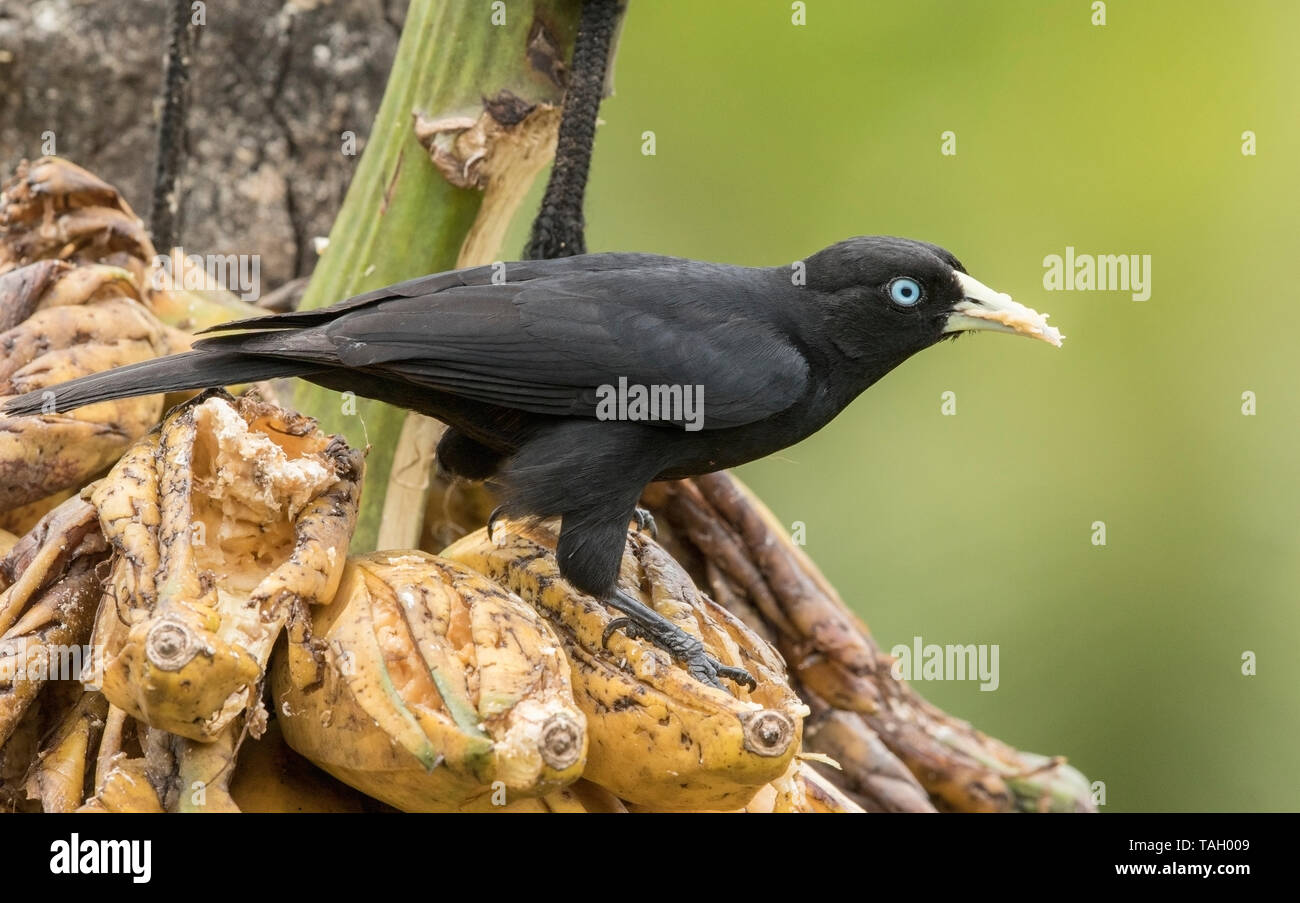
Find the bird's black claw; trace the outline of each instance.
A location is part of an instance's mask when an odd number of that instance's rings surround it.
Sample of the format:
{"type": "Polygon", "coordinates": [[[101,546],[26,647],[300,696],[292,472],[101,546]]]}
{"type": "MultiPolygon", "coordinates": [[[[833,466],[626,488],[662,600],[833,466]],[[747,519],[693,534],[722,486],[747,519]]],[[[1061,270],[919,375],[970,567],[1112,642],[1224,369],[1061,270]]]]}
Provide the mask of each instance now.
{"type": "Polygon", "coordinates": [[[658,540],[658,534],[657,525],[653,516],[649,510],[641,507],[634,508],[634,518],[637,524],[637,530],[641,532],[648,532],[652,539],[658,540]]]}
{"type": "Polygon", "coordinates": [[[495,523],[504,515],[503,506],[497,506],[489,515],[487,520],[486,527],[489,540],[493,539],[495,523]]]}
{"type": "Polygon", "coordinates": [[[622,630],[628,636],[632,638],[652,638],[634,621],[628,617],[619,617],[610,621],[606,626],[602,634],[601,644],[603,648],[607,647],[609,638],[617,631],[622,630]]]}
{"type": "Polygon", "coordinates": [[[757,681],[744,669],[732,666],[724,665],[718,663],[717,669],[719,676],[729,679],[738,684],[745,686],[752,692],[757,689],[757,681]]]}
{"type": "Polygon", "coordinates": [[[726,665],[704,652],[703,646],[699,643],[699,648],[690,652],[687,656],[681,659],[691,674],[705,684],[722,689],[721,679],[726,678],[753,691],[758,687],[753,677],[744,669],[726,665]]]}

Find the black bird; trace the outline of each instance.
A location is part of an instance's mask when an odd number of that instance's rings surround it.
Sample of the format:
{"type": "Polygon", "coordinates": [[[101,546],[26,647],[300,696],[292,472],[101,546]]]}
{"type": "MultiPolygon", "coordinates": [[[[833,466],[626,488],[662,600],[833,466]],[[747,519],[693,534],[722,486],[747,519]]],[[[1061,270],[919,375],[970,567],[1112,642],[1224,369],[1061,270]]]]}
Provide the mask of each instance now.
{"type": "Polygon", "coordinates": [[[450,425],[437,450],[439,463],[453,474],[498,485],[504,515],[562,518],[557,554],[560,572],[572,585],[622,611],[621,623],[666,649],[699,679],[717,686],[720,677],[748,683],[750,675],[709,658],[698,641],[615,586],[627,531],[646,483],[707,473],[760,458],[817,432],[868,387],[916,352],[963,331],[988,330],[1022,333],[1059,345],[1062,336],[1039,314],[973,279],[950,253],[932,244],[892,237],[859,237],[837,243],[791,266],[750,268],[645,254],[605,253],[486,266],[435,274],[366,293],[323,309],[254,318],[216,327],[240,332],[202,339],[188,352],[111,370],[10,399],[2,407],[10,416],[64,410],[118,398],[290,376],[419,411],[450,425]],[[634,400],[658,399],[658,409],[634,400]]]}

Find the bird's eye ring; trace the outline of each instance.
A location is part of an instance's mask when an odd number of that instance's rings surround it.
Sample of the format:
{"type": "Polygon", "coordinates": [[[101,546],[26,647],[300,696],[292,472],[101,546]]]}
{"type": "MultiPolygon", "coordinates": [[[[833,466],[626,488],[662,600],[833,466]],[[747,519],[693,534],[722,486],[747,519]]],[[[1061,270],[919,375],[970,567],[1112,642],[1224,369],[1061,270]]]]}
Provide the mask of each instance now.
{"type": "Polygon", "coordinates": [[[891,301],[900,306],[907,307],[913,307],[921,300],[923,293],[920,284],[914,279],[907,277],[896,277],[888,284],[888,294],[891,301]]]}

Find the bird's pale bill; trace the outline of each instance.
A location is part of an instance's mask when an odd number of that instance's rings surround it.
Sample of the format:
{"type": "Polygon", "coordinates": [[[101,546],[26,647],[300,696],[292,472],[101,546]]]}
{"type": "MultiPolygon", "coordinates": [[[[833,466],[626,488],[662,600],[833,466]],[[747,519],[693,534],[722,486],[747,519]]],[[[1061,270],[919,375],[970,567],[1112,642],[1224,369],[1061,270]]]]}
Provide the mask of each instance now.
{"type": "Polygon", "coordinates": [[[956,276],[962,287],[964,298],[954,306],[944,330],[945,334],[963,331],[997,331],[1023,335],[1040,339],[1060,348],[1064,337],[1057,328],[1047,325],[1048,316],[1015,301],[1007,294],[995,291],[967,274],[957,271],[956,276]]]}

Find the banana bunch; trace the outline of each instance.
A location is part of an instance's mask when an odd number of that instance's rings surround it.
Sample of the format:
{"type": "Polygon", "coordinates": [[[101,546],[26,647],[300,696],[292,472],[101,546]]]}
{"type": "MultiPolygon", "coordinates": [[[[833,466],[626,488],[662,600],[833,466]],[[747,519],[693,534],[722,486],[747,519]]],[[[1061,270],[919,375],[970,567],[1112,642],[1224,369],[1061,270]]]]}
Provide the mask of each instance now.
{"type": "Polygon", "coordinates": [[[621,633],[604,636],[615,614],[606,606],[570,588],[560,577],[555,555],[556,534],[545,526],[511,522],[500,524],[496,540],[483,529],[452,544],[442,555],[483,573],[529,602],[553,625],[572,668],[575,697],[587,719],[590,744],[585,777],[630,803],[655,809],[736,809],[746,806],[763,786],[783,775],[799,747],[806,708],[785,682],[783,663],[777,653],[736,618],[699,592],[680,566],[654,542],[639,534],[630,535],[619,584],[696,637],[719,662],[747,668],[758,682],[753,691],[738,686],[734,693],[702,684],[650,642],[621,633]]]}
{"type": "Polygon", "coordinates": [[[108,701],[151,726],[202,742],[214,739],[238,715],[255,704],[271,648],[293,610],[332,599],[339,582],[356,515],[362,455],[316,429],[314,422],[247,396],[236,399],[214,390],[178,409],[155,431],[130,448],[108,475],[88,492],[115,555],[92,638],[95,667],[108,701]]]}
{"type": "MultiPolygon", "coordinates": [[[[169,332],[146,308],[129,270],[105,264],[73,265],[59,261],[40,261],[0,275],[0,346],[6,350],[0,361],[0,398],[40,389],[89,373],[156,357],[174,349],[169,332]]],[[[155,425],[163,407],[161,395],[103,403],[65,413],[52,408],[38,416],[0,418],[0,463],[7,477],[0,485],[0,512],[26,505],[64,489],[79,487],[114,461],[129,443],[155,425]]]]}
{"type": "Polygon", "coordinates": [[[310,629],[297,639],[291,629],[289,654],[277,657],[272,675],[273,696],[288,744],[339,779],[393,806],[410,811],[446,811],[497,807],[523,797],[543,796],[579,778],[587,761],[587,722],[574,700],[567,662],[555,634],[539,614],[497,584],[463,566],[419,551],[377,553],[351,559],[333,603],[313,611],[310,629]]]}
{"type": "Polygon", "coordinates": [[[33,530],[13,545],[0,563],[0,750],[4,749],[47,687],[62,688],[65,681],[78,677],[84,664],[81,657],[99,599],[99,581],[95,571],[108,554],[93,507],[80,499],[70,499],[43,518],[33,530]]]}
{"type": "Polygon", "coordinates": [[[30,673],[0,694],[0,799],[12,808],[112,812],[372,810],[384,804],[413,811],[599,812],[690,810],[765,812],[857,811],[798,754],[805,707],[788,687],[779,656],[745,626],[702,594],[663,549],[641,534],[629,537],[621,584],[697,636],[720,662],[745,666],[759,681],[754,691],[708,688],[646,641],[616,633],[602,641],[613,614],[559,579],[551,529],[511,522],[466,536],[439,557],[418,550],[345,557],[355,511],[360,455],[316,430],[313,423],[258,400],[213,391],[184,404],[127,452],[106,477],[62,504],[13,545],[0,569],[0,628],[6,641],[29,637],[24,663],[50,657],[56,645],[85,644],[89,656],[81,684],[30,673]],[[260,705],[268,676],[271,712],[260,705]],[[289,642],[270,652],[281,632],[289,642]]]}
{"type": "Polygon", "coordinates": [[[541,525],[499,523],[497,541],[480,529],[436,556],[423,552],[381,552],[350,559],[333,603],[311,609],[309,624],[289,624],[289,645],[273,656],[271,674],[275,716],[290,747],[350,786],[406,811],[611,812],[649,810],[852,811],[858,808],[797,757],[805,708],[786,684],[780,657],[736,619],[702,595],[666,553],[645,536],[630,536],[622,584],[696,635],[722,663],[743,664],[759,680],[756,689],[731,692],[706,686],[645,640],[616,634],[603,641],[612,612],[561,581],[554,555],[555,534],[541,525]]]}
{"type": "Polygon", "coordinates": [[[22,160],[0,194],[0,273],[39,260],[55,259],[75,263],[102,263],[127,270],[137,286],[146,286],[148,269],[154,256],[154,247],[143,224],[116,189],[84,169],[58,157],[44,157],[32,163],[22,160]]]}
{"type": "Polygon", "coordinates": [[[306,606],[331,600],[339,584],[355,519],[362,455],[316,429],[314,422],[249,396],[235,399],[218,390],[206,393],[172,412],[162,425],[131,447],[107,476],[58,506],[10,548],[0,568],[0,803],[14,809],[36,804],[45,811],[239,811],[229,788],[239,749],[268,728],[261,695],[272,647],[289,619],[303,620],[306,606]],[[57,658],[75,650],[76,666],[57,658]]]}
{"type": "MultiPolygon", "coordinates": [[[[188,349],[191,343],[189,331],[262,311],[219,289],[193,289],[172,279],[172,268],[162,268],[143,224],[114,187],[62,158],[43,158],[31,163],[24,161],[0,191],[0,367],[0,398],[41,389],[79,376],[188,349]]],[[[7,477],[0,485],[0,528],[22,534],[42,516],[112,464],[130,444],[152,427],[168,404],[160,395],[102,403],[66,413],[50,408],[37,416],[0,418],[0,471],[7,477]]],[[[169,398],[172,405],[188,396],[169,398]]]]}
{"type": "Polygon", "coordinates": [[[103,694],[87,688],[64,713],[30,765],[25,778],[26,796],[46,812],[121,812],[144,813],[181,812],[240,812],[229,787],[239,744],[250,734],[243,724],[233,722],[210,742],[199,743],[143,725],[109,702],[103,694]]]}
{"type": "MultiPolygon", "coordinates": [[[[557,574],[554,531],[539,524],[498,523],[495,537],[480,529],[486,493],[465,495],[458,540],[439,557],[419,550],[346,557],[360,490],[362,455],[301,417],[256,398],[213,391],[192,399],[156,396],[0,422],[0,565],[0,809],[110,812],[377,811],[631,812],[652,810],[774,812],[861,811],[800,753],[807,708],[792,689],[781,657],[768,642],[704,594],[664,549],[641,534],[630,536],[619,584],[697,637],[717,660],[749,670],[756,689],[706,687],[649,641],[608,630],[616,612],[570,588],[557,574]]],[[[22,165],[0,196],[0,396],[38,389],[73,377],[189,347],[187,331],[246,314],[249,308],[228,294],[159,280],[154,249],[138,219],[113,187],[59,158],[22,165]]]]}

